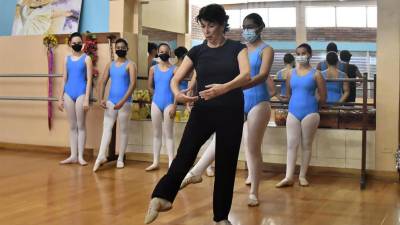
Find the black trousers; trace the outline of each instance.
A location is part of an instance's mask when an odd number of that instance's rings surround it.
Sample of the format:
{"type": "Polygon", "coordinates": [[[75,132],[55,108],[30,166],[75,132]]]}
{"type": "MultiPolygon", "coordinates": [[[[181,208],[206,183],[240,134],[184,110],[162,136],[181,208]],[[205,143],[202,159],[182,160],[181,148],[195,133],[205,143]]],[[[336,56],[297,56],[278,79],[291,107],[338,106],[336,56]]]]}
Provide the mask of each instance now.
{"type": "Polygon", "coordinates": [[[214,186],[213,203],[214,221],[218,222],[227,219],[231,208],[236,170],[242,135],[243,123],[243,107],[226,109],[226,108],[195,106],[192,110],[189,120],[185,128],[176,156],[171,165],[166,175],[163,176],[153,191],[152,198],[157,197],[173,202],[180,188],[180,184],[193,165],[201,146],[205,143],[214,132],[216,132],[215,179],[214,186]]]}

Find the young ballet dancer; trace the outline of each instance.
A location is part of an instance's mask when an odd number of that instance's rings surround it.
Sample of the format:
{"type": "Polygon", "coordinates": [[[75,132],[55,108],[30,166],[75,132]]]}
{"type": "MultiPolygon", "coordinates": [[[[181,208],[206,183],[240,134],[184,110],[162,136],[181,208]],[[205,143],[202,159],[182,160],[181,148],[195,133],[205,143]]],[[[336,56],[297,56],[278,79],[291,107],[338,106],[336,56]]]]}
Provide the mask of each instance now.
{"type": "Polygon", "coordinates": [[[85,124],[86,120],[86,114],[89,109],[90,93],[92,85],[92,61],[90,57],[83,53],[82,49],[83,45],[83,39],[81,34],[76,32],[69,35],[68,43],[72,50],[72,54],[65,58],[61,91],[58,102],[58,109],[62,111],[66,110],[70,127],[70,145],[71,153],[70,157],[60,162],[62,164],[69,164],[78,162],[83,166],[87,165],[87,162],[83,159],[86,136],[86,128],[85,124]]]}
{"type": "Polygon", "coordinates": [[[118,57],[115,61],[108,63],[106,67],[100,83],[100,106],[105,109],[103,125],[103,133],[101,141],[99,153],[94,166],[93,171],[96,172],[102,164],[107,161],[106,152],[111,140],[113,127],[118,117],[119,135],[119,143],[120,141],[119,153],[116,168],[124,168],[124,157],[128,142],[128,124],[131,107],[132,94],[136,83],[137,69],[135,64],[127,58],[127,53],[129,49],[127,41],[123,39],[117,39],[115,43],[115,52],[118,57]],[[111,83],[109,91],[108,100],[104,100],[105,87],[109,79],[111,83]]]}

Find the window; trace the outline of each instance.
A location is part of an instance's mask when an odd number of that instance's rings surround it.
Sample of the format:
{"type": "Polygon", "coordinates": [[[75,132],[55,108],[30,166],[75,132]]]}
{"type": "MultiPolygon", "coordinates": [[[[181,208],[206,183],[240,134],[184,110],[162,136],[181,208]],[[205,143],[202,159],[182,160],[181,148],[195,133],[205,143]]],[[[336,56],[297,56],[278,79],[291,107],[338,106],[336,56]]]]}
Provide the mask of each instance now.
{"type": "Polygon", "coordinates": [[[269,8],[268,11],[268,15],[269,27],[296,27],[296,8],[292,7],[289,7],[285,8],[269,8]]]}
{"type": "Polygon", "coordinates": [[[226,12],[229,17],[228,23],[232,29],[239,28],[241,28],[241,21],[240,10],[226,10],[226,12]]]}
{"type": "Polygon", "coordinates": [[[241,23],[243,22],[244,18],[248,15],[252,13],[256,13],[260,15],[262,18],[267,28],[268,26],[268,9],[266,8],[255,8],[251,9],[252,8],[248,9],[242,9],[241,12],[241,23]]]}
{"type": "Polygon", "coordinates": [[[366,7],[337,7],[336,9],[336,13],[337,27],[366,27],[367,24],[366,7]]]}
{"type": "Polygon", "coordinates": [[[377,6],[352,6],[350,7],[306,7],[306,27],[366,27],[377,28],[377,6]]]}
{"type": "Polygon", "coordinates": [[[367,27],[374,28],[378,27],[377,26],[377,8],[376,6],[374,7],[367,7],[367,27]]]}
{"type": "Polygon", "coordinates": [[[306,27],[334,27],[336,26],[335,7],[306,7],[306,27]]]}

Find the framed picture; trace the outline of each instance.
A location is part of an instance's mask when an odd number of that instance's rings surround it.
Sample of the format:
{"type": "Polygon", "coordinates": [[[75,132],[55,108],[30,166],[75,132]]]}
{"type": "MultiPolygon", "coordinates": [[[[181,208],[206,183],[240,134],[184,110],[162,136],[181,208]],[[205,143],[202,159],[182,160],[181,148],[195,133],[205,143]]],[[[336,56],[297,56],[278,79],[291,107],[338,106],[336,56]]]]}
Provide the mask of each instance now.
{"type": "Polygon", "coordinates": [[[82,4],[82,0],[18,0],[17,3],[12,33],[12,35],[42,35],[46,33],[59,34],[67,34],[78,31],[80,17],[82,4]]]}

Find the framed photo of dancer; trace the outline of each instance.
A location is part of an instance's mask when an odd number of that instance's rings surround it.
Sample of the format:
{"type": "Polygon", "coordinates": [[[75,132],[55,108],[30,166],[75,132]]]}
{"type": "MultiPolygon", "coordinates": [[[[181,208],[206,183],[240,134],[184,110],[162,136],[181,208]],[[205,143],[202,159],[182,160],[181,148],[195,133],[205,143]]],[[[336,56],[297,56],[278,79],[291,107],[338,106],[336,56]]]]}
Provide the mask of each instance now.
{"type": "Polygon", "coordinates": [[[82,0],[17,0],[16,11],[13,26],[12,35],[42,35],[46,33],[59,34],[64,34],[76,32],[78,31],[80,17],[82,4],[82,0]]]}

